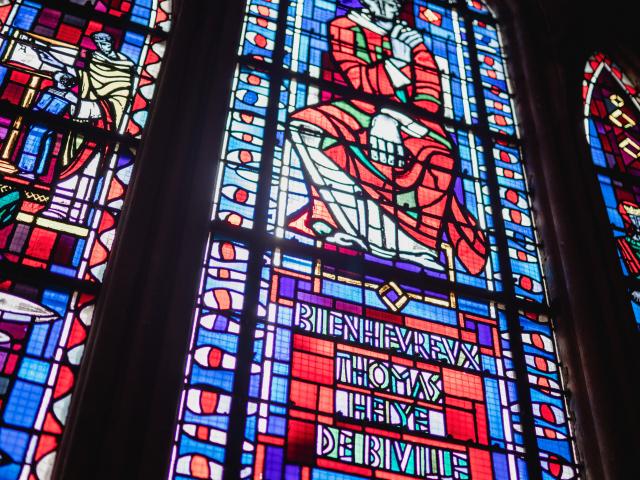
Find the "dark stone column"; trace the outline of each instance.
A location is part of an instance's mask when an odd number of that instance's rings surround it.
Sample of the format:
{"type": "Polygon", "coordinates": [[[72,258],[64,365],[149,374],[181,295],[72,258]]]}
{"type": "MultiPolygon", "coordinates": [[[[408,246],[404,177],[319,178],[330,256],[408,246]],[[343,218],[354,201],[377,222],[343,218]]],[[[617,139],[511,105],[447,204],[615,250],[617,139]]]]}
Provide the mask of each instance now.
{"type": "Polygon", "coordinates": [[[131,187],[97,312],[91,338],[74,398],[63,446],[56,468],[56,478],[87,480],[136,478],[163,479],[167,472],[190,332],[193,310],[207,235],[215,170],[220,150],[244,2],[237,0],[185,0],[175,21],[153,112],[138,158],[134,183],[131,187]]]}

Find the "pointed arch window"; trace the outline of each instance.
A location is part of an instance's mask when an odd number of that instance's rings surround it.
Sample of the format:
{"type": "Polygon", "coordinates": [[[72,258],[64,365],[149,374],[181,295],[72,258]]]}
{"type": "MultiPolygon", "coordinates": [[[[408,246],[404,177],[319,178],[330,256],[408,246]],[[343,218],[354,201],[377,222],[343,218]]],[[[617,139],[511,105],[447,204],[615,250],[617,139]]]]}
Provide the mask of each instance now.
{"type": "Polygon", "coordinates": [[[579,477],[522,156],[520,140],[498,23],[481,1],[319,0],[248,0],[216,185],[210,237],[204,262],[169,478],[358,479],[362,478],[531,479],[579,477]]]}
{"type": "Polygon", "coordinates": [[[16,0],[0,4],[0,478],[50,479],[62,435],[106,265],[153,94],[170,26],[171,0],[98,0],[82,1],[16,0]]]}
{"type": "Polygon", "coordinates": [[[640,227],[640,135],[640,107],[637,88],[625,74],[619,66],[601,52],[591,58],[586,66],[584,83],[585,129],[603,198],[615,241],[622,271],[627,281],[630,301],[637,326],[640,327],[640,227]]]}

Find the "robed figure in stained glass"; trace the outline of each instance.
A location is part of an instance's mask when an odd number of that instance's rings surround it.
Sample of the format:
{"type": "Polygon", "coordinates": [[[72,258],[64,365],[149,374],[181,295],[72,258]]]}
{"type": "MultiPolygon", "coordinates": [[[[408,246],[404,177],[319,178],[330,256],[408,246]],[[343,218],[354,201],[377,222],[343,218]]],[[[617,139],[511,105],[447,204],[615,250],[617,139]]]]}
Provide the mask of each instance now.
{"type": "MultiPolygon", "coordinates": [[[[98,50],[91,52],[85,69],[78,72],[80,101],[74,120],[84,123],[88,123],[112,132],[117,132],[119,128],[129,103],[132,93],[134,66],[133,62],[123,54],[115,50],[113,37],[105,32],[98,32],[91,36],[98,50]]],[[[95,146],[92,142],[88,142],[80,135],[72,135],[65,147],[63,162],[66,168],[61,175],[61,179],[69,176],[80,168],[94,151],[95,146]]]]}
{"type": "MultiPolygon", "coordinates": [[[[618,210],[625,226],[626,235],[617,239],[618,246],[623,260],[629,271],[629,273],[635,276],[640,276],[640,206],[630,201],[624,201],[619,204],[618,210]]],[[[637,299],[640,300],[640,295],[637,299]]]]}
{"type": "Polygon", "coordinates": [[[457,162],[453,143],[439,119],[442,115],[442,92],[439,69],[421,34],[400,18],[402,0],[363,0],[364,8],[351,10],[347,15],[335,19],[330,23],[331,56],[346,84],[358,92],[358,98],[334,101],[303,109],[291,115],[289,133],[302,162],[310,187],[311,203],[291,219],[290,226],[339,245],[357,247],[383,258],[397,258],[436,270],[444,270],[443,244],[449,244],[458,259],[471,274],[478,274],[486,264],[488,251],[486,237],[455,191],[457,162]],[[404,108],[396,108],[393,104],[404,104],[404,108]],[[426,112],[424,119],[418,111],[426,112]]]}
{"type": "MultiPolygon", "coordinates": [[[[39,124],[34,124],[29,128],[19,160],[18,167],[23,176],[37,177],[40,181],[49,176],[54,149],[60,135],[54,130],[39,124]]],[[[32,110],[38,112],[45,112],[52,115],[63,117],[75,112],[77,97],[71,90],[76,85],[76,79],[67,73],[58,72],[54,75],[55,85],[44,89],[40,94],[32,110]]]]}

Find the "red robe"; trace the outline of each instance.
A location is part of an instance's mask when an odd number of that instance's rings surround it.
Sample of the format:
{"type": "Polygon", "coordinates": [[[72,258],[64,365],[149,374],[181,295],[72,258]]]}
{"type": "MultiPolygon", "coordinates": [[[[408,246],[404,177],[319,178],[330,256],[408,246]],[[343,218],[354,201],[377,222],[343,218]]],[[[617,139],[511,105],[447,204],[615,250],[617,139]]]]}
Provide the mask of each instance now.
{"type": "MultiPolygon", "coordinates": [[[[372,200],[379,204],[382,209],[397,219],[398,227],[422,245],[438,250],[445,231],[457,257],[470,273],[477,274],[483,269],[487,259],[486,239],[473,217],[459,200],[454,192],[456,159],[452,151],[453,143],[440,123],[420,118],[412,118],[429,129],[429,134],[422,137],[413,136],[403,131],[401,135],[406,157],[405,166],[400,168],[373,161],[369,152],[369,130],[373,118],[379,110],[375,104],[357,100],[347,100],[321,104],[295,112],[291,117],[317,126],[325,132],[324,153],[354,180],[372,200]]],[[[440,74],[433,56],[422,43],[413,49],[412,62],[400,68],[390,66],[385,60],[392,58],[391,41],[389,35],[375,28],[365,28],[351,16],[336,18],[330,25],[332,59],[348,84],[355,90],[396,102],[421,108],[432,114],[441,113],[441,93],[440,74]],[[395,69],[394,76],[404,79],[394,85],[390,71],[395,69]]],[[[308,212],[303,213],[307,228],[315,219],[321,219],[336,226],[327,208],[312,187],[312,202],[308,212]]]]}

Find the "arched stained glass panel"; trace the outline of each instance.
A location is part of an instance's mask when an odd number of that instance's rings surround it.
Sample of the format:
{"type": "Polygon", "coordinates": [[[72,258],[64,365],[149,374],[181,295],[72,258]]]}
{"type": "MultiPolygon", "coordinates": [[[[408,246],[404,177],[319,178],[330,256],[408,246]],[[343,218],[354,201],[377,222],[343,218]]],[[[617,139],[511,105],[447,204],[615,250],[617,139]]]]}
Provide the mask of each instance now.
{"type": "Polygon", "coordinates": [[[584,84],[585,118],[585,128],[609,220],[612,228],[623,273],[628,280],[630,299],[638,328],[640,325],[640,125],[640,107],[637,89],[625,75],[622,70],[603,54],[599,53],[590,59],[586,68],[584,84]]]}
{"type": "Polygon", "coordinates": [[[170,0],[71,0],[59,2],[28,0],[0,1],[0,479],[49,479],[63,430],[115,230],[153,94],[169,28],[170,0]]]}
{"type": "Polygon", "coordinates": [[[353,480],[368,478],[500,479],[579,479],[525,175],[516,120],[497,23],[480,1],[248,0],[215,194],[211,234],[205,259],[171,467],[170,478],[235,478],[353,480]]]}

